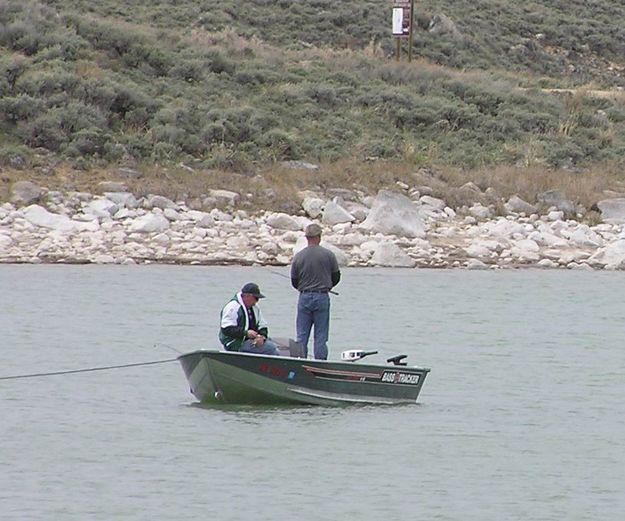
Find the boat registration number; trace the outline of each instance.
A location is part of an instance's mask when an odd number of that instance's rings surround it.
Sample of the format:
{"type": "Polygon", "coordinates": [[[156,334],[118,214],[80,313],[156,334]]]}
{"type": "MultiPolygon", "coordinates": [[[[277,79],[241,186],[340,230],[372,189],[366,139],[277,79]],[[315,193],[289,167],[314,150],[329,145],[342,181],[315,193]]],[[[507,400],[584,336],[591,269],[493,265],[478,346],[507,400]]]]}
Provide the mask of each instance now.
{"type": "Polygon", "coordinates": [[[411,384],[419,384],[419,375],[417,374],[402,373],[396,372],[384,372],[381,381],[388,383],[411,384]]]}

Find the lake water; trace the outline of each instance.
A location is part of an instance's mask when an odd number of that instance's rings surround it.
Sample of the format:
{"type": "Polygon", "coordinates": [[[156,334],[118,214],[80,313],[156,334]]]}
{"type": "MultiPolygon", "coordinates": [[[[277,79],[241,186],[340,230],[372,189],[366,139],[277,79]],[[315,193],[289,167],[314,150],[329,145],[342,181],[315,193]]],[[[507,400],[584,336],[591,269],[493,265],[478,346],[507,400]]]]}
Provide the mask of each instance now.
{"type": "MultiPolygon", "coordinates": [[[[349,348],[379,349],[377,360],[404,352],[411,363],[432,368],[416,406],[327,408],[320,407],[207,409],[195,406],[178,363],[45,377],[0,381],[0,518],[4,520],[269,520],[295,518],[305,520],[618,520],[625,514],[625,311],[623,274],[570,271],[461,271],[345,269],[332,304],[330,358],[349,348]]],[[[289,286],[286,269],[224,267],[0,265],[0,377],[170,359],[176,352],[215,347],[219,310],[244,282],[257,281],[268,298],[261,302],[274,336],[293,336],[296,294],[289,286]]]]}

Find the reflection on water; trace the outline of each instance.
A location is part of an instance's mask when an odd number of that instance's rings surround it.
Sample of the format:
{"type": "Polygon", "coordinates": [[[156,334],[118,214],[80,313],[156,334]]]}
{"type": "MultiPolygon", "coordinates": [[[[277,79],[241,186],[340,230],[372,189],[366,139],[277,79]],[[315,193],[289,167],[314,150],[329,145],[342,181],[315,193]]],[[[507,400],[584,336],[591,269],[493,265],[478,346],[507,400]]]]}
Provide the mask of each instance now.
{"type": "Polygon", "coordinates": [[[352,404],[340,406],[305,405],[286,404],[282,405],[239,405],[229,404],[193,402],[184,405],[187,407],[203,409],[210,412],[216,412],[231,413],[239,419],[248,417],[256,419],[261,419],[268,415],[273,418],[282,415],[286,416],[292,420],[296,418],[310,418],[315,419],[341,416],[343,409],[361,410],[367,412],[378,413],[385,409],[390,409],[396,411],[403,409],[407,410],[412,409],[417,409],[423,405],[419,403],[411,404],[399,404],[395,405],[387,404],[374,405],[368,404],[352,404]]]}
{"type": "Polygon", "coordinates": [[[316,406],[306,405],[271,405],[267,404],[251,405],[224,404],[216,403],[214,404],[198,402],[187,403],[187,406],[214,411],[228,412],[240,414],[246,414],[254,416],[264,414],[262,413],[277,414],[283,413],[292,414],[296,414],[301,410],[309,410],[316,406]]]}

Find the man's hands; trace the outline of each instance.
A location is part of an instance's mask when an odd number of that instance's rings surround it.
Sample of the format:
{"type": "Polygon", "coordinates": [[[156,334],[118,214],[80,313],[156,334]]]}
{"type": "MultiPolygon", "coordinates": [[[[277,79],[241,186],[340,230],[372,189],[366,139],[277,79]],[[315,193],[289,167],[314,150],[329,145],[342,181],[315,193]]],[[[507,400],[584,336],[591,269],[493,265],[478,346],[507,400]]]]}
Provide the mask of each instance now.
{"type": "Polygon", "coordinates": [[[251,329],[247,331],[247,338],[251,339],[253,345],[258,347],[263,345],[265,341],[265,337],[264,337],[255,331],[251,329]]]}

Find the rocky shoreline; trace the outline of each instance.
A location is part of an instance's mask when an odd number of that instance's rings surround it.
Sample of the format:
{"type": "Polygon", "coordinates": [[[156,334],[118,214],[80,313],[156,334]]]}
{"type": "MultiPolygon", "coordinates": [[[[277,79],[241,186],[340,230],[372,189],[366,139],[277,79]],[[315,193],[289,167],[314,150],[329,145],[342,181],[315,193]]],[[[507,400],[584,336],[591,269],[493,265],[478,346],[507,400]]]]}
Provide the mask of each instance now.
{"type": "Polygon", "coordinates": [[[374,267],[495,269],[522,267],[615,270],[625,269],[625,198],[613,198],[597,202],[600,222],[591,226],[579,221],[586,211],[557,191],[545,192],[535,205],[515,196],[504,201],[470,183],[461,188],[475,193],[475,203],[454,209],[443,200],[427,194],[427,187],[412,187],[399,183],[394,191],[382,191],[374,196],[354,190],[333,190],[331,194],[301,192],[300,210],[294,215],[267,210],[254,212],[241,208],[246,195],[216,189],[192,201],[174,201],[159,195],[136,197],[123,183],[101,182],[98,193],[50,191],[23,180],[11,187],[11,201],[0,205],[0,263],[69,263],[120,264],[162,263],[201,265],[262,265],[281,266],[290,264],[293,254],[305,245],[302,230],[311,221],[319,222],[324,229],[323,244],[335,251],[341,266],[374,267]]]}

